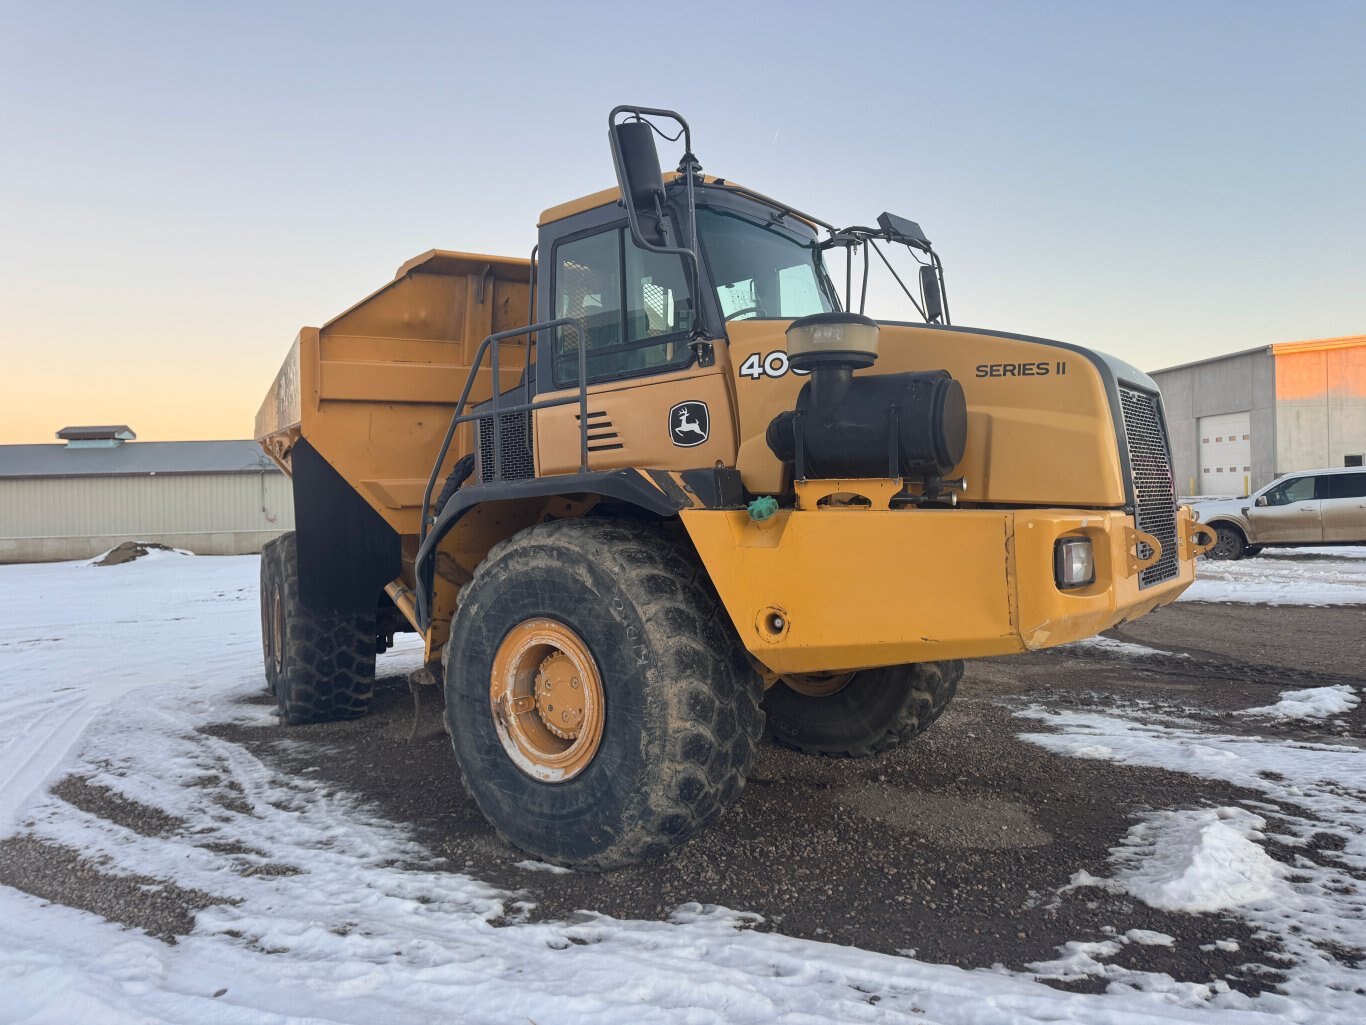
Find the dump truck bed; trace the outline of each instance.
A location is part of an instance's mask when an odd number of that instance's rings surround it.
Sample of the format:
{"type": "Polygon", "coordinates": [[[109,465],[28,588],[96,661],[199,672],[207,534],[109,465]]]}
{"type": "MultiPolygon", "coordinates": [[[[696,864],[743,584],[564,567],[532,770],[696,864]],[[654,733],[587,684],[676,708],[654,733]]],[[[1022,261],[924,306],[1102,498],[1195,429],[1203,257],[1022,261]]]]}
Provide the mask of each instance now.
{"type": "MultiPolygon", "coordinates": [[[[440,444],[480,343],[490,334],[527,324],[531,265],[526,259],[432,250],[400,266],[394,280],[321,327],[301,329],[257,415],[254,437],[286,472],[291,472],[293,450],[301,437],[401,536],[418,534],[422,497],[440,444]]],[[[521,340],[504,343],[500,351],[501,391],[515,385],[526,366],[526,343],[521,340]]],[[[493,394],[492,372],[486,365],[476,372],[470,399],[481,401],[493,394]]],[[[474,446],[468,424],[459,431],[442,472],[474,446]]]]}

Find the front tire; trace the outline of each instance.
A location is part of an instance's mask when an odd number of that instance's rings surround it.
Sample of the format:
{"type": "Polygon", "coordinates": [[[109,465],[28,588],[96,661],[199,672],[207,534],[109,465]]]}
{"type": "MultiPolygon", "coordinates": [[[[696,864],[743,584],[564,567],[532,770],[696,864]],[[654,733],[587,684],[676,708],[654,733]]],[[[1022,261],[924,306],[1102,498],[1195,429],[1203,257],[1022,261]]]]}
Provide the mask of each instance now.
{"type": "Polygon", "coordinates": [[[950,703],[965,669],[962,659],[887,667],[819,678],[799,677],[774,684],[765,695],[764,705],[769,731],[779,744],[806,753],[837,757],[867,757],[907,743],[933,725],[950,703]]]}
{"type": "Polygon", "coordinates": [[[463,591],[444,655],[448,725],[466,787],[487,819],[506,840],[543,861],[599,870],[631,864],[662,854],[712,822],[738,797],[753,764],[762,725],[761,683],[692,550],[661,527],[584,518],[531,526],[494,548],[463,591]]]}
{"type": "Polygon", "coordinates": [[[1215,527],[1217,540],[1214,546],[1206,553],[1207,557],[1215,560],[1228,561],[1241,559],[1246,552],[1246,541],[1242,533],[1235,527],[1218,523],[1215,527]]]}
{"type": "Polygon", "coordinates": [[[276,696],[282,722],[294,725],[360,717],[367,712],[375,680],[375,624],[373,616],[319,617],[300,602],[296,534],[291,531],[262,546],[261,585],[263,648],[267,689],[276,696]]]}

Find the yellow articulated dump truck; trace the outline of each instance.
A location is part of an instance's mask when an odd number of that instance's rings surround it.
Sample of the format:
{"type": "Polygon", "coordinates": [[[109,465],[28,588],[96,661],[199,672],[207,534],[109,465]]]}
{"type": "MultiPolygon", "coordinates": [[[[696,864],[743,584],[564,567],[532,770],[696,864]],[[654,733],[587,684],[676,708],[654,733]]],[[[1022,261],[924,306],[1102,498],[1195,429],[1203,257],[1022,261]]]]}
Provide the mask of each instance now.
{"type": "Polygon", "coordinates": [[[864,757],[912,740],[946,710],[968,659],[1031,651],[1087,637],[1171,602],[1193,581],[1194,558],[1214,541],[1176,502],[1162,404],[1154,381],[1123,362],[1072,344],[950,325],[942,263],[917,223],[885,213],[872,226],[837,227],[754,190],[702,172],[684,119],[671,111],[621,106],[608,119],[617,187],[545,210],[531,259],[432,250],[404,264],[387,285],[320,328],[302,329],[257,417],[256,438],[293,479],[298,530],[267,545],[260,568],[265,675],[286,724],[364,715],[373,687],[376,656],[403,630],[425,639],[425,667],[413,676],[443,689],[447,724],[464,782],[486,817],[513,845],[549,862],[603,869],[657,856],[715,819],[741,792],[765,724],[778,742],[811,754],[864,757]],[[915,322],[876,320],[863,314],[870,262],[901,284],[915,322]],[[681,145],[678,170],[662,174],[656,135],[681,145]]]}

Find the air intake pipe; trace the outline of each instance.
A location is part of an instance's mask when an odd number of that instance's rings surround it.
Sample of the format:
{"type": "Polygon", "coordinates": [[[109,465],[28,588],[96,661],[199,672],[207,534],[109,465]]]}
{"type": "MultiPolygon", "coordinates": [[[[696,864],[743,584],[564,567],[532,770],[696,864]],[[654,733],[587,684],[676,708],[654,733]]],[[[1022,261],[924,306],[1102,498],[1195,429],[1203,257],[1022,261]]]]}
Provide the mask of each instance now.
{"type": "Polygon", "coordinates": [[[793,370],[810,372],[811,380],[802,388],[794,410],[781,413],[770,422],[766,432],[767,445],[780,460],[793,464],[796,479],[900,477],[936,481],[961,461],[965,450],[967,427],[966,403],[962,386],[945,370],[853,377],[853,370],[871,367],[878,356],[878,324],[869,318],[851,313],[824,313],[795,320],[787,330],[788,352],[793,370]]]}

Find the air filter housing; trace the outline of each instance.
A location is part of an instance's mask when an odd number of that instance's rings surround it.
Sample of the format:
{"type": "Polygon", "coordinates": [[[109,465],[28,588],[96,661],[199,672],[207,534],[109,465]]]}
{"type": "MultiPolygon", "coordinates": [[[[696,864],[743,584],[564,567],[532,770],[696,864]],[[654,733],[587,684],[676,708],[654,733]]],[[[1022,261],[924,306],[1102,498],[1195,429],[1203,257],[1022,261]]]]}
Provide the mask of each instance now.
{"type": "Polygon", "coordinates": [[[799,393],[795,410],[781,413],[770,422],[765,439],[777,458],[793,465],[797,478],[942,477],[961,461],[966,448],[967,414],[963,387],[945,370],[852,377],[853,370],[873,366],[878,352],[878,324],[867,317],[845,313],[828,313],[795,320],[788,330],[789,359],[794,369],[810,371],[812,377],[799,393]]]}

